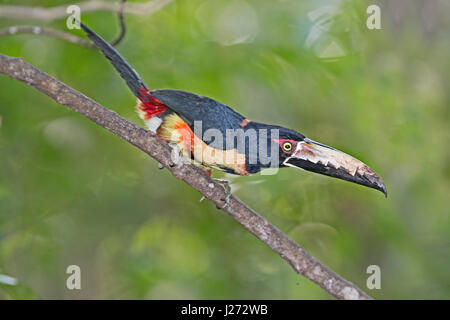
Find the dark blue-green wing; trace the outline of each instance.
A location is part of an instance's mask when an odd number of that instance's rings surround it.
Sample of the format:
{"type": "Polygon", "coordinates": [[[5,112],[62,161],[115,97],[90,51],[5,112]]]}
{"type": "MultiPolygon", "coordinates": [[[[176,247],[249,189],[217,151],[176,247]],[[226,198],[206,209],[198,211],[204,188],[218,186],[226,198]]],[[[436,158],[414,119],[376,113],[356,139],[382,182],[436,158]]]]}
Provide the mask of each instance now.
{"type": "MultiPolygon", "coordinates": [[[[202,136],[204,136],[206,131],[210,129],[214,129],[219,130],[225,139],[226,129],[239,129],[241,124],[245,118],[234,110],[223,104],[210,98],[183,91],[167,89],[151,90],[151,95],[165,104],[170,109],[181,117],[191,128],[194,132],[194,122],[201,123],[202,136]]],[[[210,141],[205,141],[208,145],[215,146],[215,138],[210,141]]]]}

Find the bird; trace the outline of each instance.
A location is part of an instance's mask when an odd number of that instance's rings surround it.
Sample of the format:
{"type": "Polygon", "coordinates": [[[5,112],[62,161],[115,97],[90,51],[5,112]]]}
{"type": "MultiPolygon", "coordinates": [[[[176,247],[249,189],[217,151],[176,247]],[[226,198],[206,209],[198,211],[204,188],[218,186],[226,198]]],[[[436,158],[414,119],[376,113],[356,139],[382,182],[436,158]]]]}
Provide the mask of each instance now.
{"type": "MultiPolygon", "coordinates": [[[[250,120],[228,106],[213,99],[185,91],[172,89],[160,89],[150,90],[139,75],[119,53],[119,52],[100,36],[81,22],[77,21],[87,36],[101,51],[124,80],[137,99],[137,112],[149,130],[168,143],[180,154],[202,168],[211,176],[212,168],[234,175],[248,176],[269,168],[276,169],[287,167],[292,167],[344,180],[378,190],[387,197],[386,187],[379,175],[363,162],[339,150],[315,141],[296,131],[280,126],[261,123],[250,120]]],[[[216,179],[224,185],[226,195],[222,209],[227,206],[231,192],[227,180],[216,179]]]]}

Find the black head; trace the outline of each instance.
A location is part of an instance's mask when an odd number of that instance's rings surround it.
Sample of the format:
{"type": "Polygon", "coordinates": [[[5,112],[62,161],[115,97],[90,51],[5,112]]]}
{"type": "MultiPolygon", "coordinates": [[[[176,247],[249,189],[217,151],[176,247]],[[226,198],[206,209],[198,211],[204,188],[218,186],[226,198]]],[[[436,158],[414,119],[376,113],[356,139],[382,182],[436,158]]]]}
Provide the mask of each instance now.
{"type": "Polygon", "coordinates": [[[299,143],[304,142],[305,136],[293,130],[281,127],[272,127],[278,130],[278,136],[271,136],[271,143],[275,145],[278,149],[279,163],[279,167],[284,167],[286,159],[292,156],[296,149],[299,143]]]}
{"type": "Polygon", "coordinates": [[[255,173],[267,168],[276,168],[285,167],[284,163],[288,157],[292,156],[298,144],[303,141],[305,137],[301,134],[293,130],[278,126],[268,125],[254,122],[250,122],[244,129],[246,137],[255,137],[252,139],[247,139],[245,143],[245,150],[247,165],[247,171],[250,173],[255,173]],[[254,135],[248,134],[254,131],[254,135]]]}

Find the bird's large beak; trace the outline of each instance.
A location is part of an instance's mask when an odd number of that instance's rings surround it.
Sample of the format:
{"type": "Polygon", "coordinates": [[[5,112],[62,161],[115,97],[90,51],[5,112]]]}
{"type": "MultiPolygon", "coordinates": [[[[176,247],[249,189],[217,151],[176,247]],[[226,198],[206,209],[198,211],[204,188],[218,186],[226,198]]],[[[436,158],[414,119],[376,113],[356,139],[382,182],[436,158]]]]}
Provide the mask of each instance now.
{"type": "Polygon", "coordinates": [[[295,152],[284,161],[283,165],[300,168],[313,172],[345,180],[376,189],[383,192],[387,198],[387,191],[385,186],[381,179],[370,167],[353,157],[340,151],[306,138],[303,141],[298,143],[295,152]]]}

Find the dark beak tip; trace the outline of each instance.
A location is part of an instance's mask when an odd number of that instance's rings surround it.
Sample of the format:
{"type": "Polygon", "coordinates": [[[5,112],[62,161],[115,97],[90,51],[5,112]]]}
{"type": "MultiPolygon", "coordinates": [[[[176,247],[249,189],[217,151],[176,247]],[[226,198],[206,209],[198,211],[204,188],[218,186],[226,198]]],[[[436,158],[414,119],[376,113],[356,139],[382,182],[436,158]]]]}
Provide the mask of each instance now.
{"type": "Polygon", "coordinates": [[[337,167],[329,164],[323,164],[321,161],[313,162],[306,159],[292,157],[288,161],[289,165],[304,169],[313,172],[344,180],[359,184],[367,187],[381,191],[386,197],[388,196],[387,189],[380,176],[376,172],[366,165],[360,162],[359,160],[351,158],[353,161],[357,161],[358,166],[355,172],[352,173],[351,167],[346,167],[343,165],[337,167]]]}
{"type": "Polygon", "coordinates": [[[380,186],[379,190],[385,195],[385,198],[389,197],[388,196],[387,190],[385,185],[382,183],[380,186]]]}
{"type": "Polygon", "coordinates": [[[379,176],[375,174],[376,178],[373,182],[373,183],[372,187],[382,192],[385,196],[386,199],[388,196],[387,189],[385,185],[379,176]]]}

